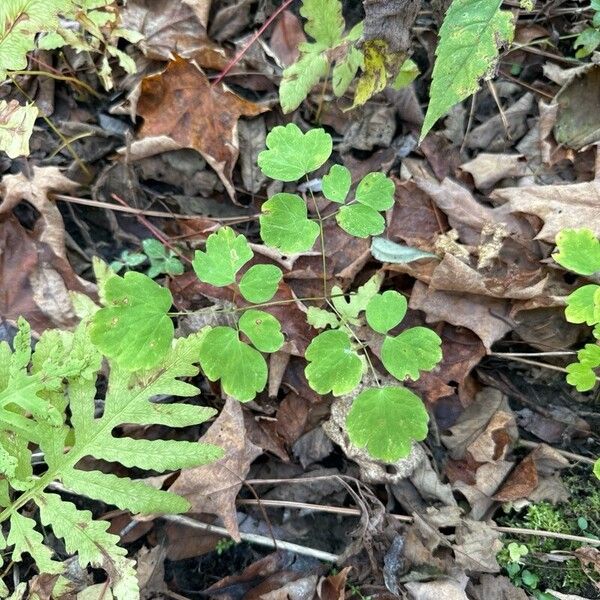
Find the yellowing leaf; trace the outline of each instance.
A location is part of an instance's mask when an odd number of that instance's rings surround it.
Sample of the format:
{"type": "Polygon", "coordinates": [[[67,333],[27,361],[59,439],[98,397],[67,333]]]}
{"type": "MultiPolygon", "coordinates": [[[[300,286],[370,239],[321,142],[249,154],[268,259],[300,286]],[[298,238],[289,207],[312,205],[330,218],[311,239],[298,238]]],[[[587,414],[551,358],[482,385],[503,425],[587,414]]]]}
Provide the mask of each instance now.
{"type": "Polygon", "coordinates": [[[4,151],[10,158],[29,155],[29,142],[33,129],[34,123],[38,115],[38,109],[32,103],[22,107],[16,100],[12,100],[8,103],[3,100],[0,103],[0,151],[4,151]]]}
{"type": "Polygon", "coordinates": [[[556,238],[557,249],[560,251],[553,255],[554,260],[567,269],[576,273],[583,275],[592,275],[600,271],[600,242],[592,230],[586,229],[565,229],[560,231],[556,238]]]}

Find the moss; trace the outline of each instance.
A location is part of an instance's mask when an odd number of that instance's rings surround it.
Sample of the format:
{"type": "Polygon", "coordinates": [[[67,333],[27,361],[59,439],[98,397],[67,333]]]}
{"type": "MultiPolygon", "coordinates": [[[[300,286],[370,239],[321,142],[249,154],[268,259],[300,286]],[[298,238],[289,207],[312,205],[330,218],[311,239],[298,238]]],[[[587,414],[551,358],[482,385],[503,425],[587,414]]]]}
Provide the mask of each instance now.
{"type": "MultiPolygon", "coordinates": [[[[554,589],[566,593],[593,597],[595,588],[590,576],[598,580],[600,575],[586,574],[577,559],[570,559],[563,562],[547,561],[547,555],[554,552],[565,552],[573,551],[580,547],[580,543],[566,540],[533,536],[515,536],[504,540],[505,546],[497,557],[500,564],[515,583],[538,597],[542,597],[537,590],[554,589]],[[507,546],[512,542],[527,546],[528,553],[517,562],[512,559],[507,546]],[[536,583],[533,589],[524,582],[533,579],[536,583]]],[[[497,519],[502,525],[549,531],[580,536],[600,534],[600,484],[585,468],[575,468],[563,478],[571,496],[570,501],[555,506],[547,502],[542,502],[529,505],[520,513],[512,513],[497,519]]]]}

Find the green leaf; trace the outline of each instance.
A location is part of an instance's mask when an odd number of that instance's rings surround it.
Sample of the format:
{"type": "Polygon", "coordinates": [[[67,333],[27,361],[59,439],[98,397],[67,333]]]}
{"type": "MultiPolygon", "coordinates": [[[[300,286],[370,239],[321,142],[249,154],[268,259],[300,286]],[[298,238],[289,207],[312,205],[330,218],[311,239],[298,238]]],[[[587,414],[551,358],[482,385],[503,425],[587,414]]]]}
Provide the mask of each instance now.
{"type": "Polygon", "coordinates": [[[597,459],[594,465],[593,470],[594,475],[599,479],[600,479],[600,458],[598,459],[597,459]]]}
{"type": "Polygon", "coordinates": [[[168,253],[162,243],[156,239],[153,238],[143,239],[142,244],[145,254],[150,258],[168,258],[168,253]]]}
{"type": "Polygon", "coordinates": [[[243,276],[239,284],[239,288],[242,295],[247,301],[257,304],[267,302],[273,298],[283,277],[282,271],[274,265],[261,264],[252,266],[243,276]]]}
{"type": "Polygon", "coordinates": [[[593,284],[588,284],[579,288],[569,295],[566,299],[567,306],[565,310],[565,315],[568,322],[575,323],[585,323],[591,326],[600,321],[600,286],[593,284]]]}
{"type": "Polygon", "coordinates": [[[340,227],[350,235],[361,238],[382,234],[385,229],[385,219],[379,212],[367,206],[360,204],[352,204],[354,205],[343,206],[336,215],[336,219],[340,227]]]}
{"type": "Polygon", "coordinates": [[[567,375],[566,379],[568,383],[576,388],[580,392],[588,391],[594,388],[597,382],[595,373],[591,365],[579,362],[568,364],[566,368],[567,375]]]}
{"type": "Polygon", "coordinates": [[[386,262],[399,264],[403,264],[422,259],[434,258],[438,258],[437,255],[393,242],[385,238],[377,237],[372,239],[371,248],[371,253],[373,257],[381,262],[386,262]]]}
{"type": "Polygon", "coordinates": [[[400,70],[393,82],[392,87],[397,90],[401,89],[409,85],[417,78],[420,73],[420,70],[414,61],[410,59],[406,59],[402,65],[400,70]]]}
{"type": "Polygon", "coordinates": [[[339,203],[343,203],[347,197],[351,184],[351,172],[345,167],[337,164],[332,166],[328,174],[322,178],[322,191],[325,197],[331,201],[339,203]]]}
{"type": "Polygon", "coordinates": [[[67,14],[72,7],[72,0],[1,0],[0,5],[0,82],[6,78],[7,71],[18,70],[23,70],[27,68],[27,53],[35,49],[35,38],[39,33],[52,31],[57,28],[59,23],[58,18],[60,14],[67,14]]]}
{"type": "Polygon", "coordinates": [[[263,390],[267,381],[267,365],[262,355],[252,347],[239,340],[237,332],[232,328],[220,326],[211,330],[205,335],[199,356],[202,369],[209,380],[215,381],[220,379],[222,388],[225,393],[241,401],[248,401],[253,399],[257,393],[263,390]]]}
{"type": "Polygon", "coordinates": [[[343,295],[342,289],[335,285],[331,291],[332,298],[331,299],[333,306],[343,319],[354,325],[359,325],[360,321],[357,318],[360,312],[365,310],[370,301],[378,292],[383,280],[383,274],[379,273],[374,275],[363,285],[359,287],[356,293],[350,295],[348,301],[343,295]]]}
{"type": "Polygon", "coordinates": [[[361,448],[366,448],[373,457],[389,463],[393,463],[409,455],[413,441],[422,441],[427,435],[428,414],[420,398],[404,387],[393,387],[388,386],[381,388],[373,388],[362,391],[354,400],[346,421],[347,432],[352,443],[361,448]]]}
{"type": "Polygon", "coordinates": [[[287,193],[278,193],[263,204],[261,209],[262,213],[259,219],[260,223],[260,234],[265,244],[279,250],[284,253],[299,253],[309,251],[313,246],[320,233],[319,225],[315,222],[308,219],[306,203],[299,196],[287,193]]]}
{"type": "Polygon", "coordinates": [[[421,371],[431,371],[442,358],[441,345],[441,340],[435,332],[425,327],[415,327],[406,330],[395,337],[386,337],[382,345],[381,356],[382,361],[387,370],[396,378],[401,381],[408,377],[414,380],[418,379],[421,371]]]}
{"type": "Polygon", "coordinates": [[[196,251],[193,263],[194,269],[199,280],[217,287],[224,287],[235,282],[237,272],[253,257],[253,253],[244,235],[238,235],[229,227],[222,227],[217,232],[210,235],[206,241],[206,252],[196,251]]]}
{"type": "Polygon", "coordinates": [[[393,181],[382,173],[378,172],[372,172],[363,177],[356,190],[355,198],[359,203],[369,207],[377,211],[383,211],[392,207],[394,203],[394,197],[395,187],[393,181]]]}
{"type": "Polygon", "coordinates": [[[308,324],[318,329],[323,329],[328,326],[334,329],[339,327],[340,324],[338,319],[335,314],[329,311],[315,307],[309,307],[307,313],[307,320],[308,324]]]}
{"type": "Polygon", "coordinates": [[[503,0],[453,0],[447,12],[440,30],[440,39],[436,52],[436,59],[433,71],[429,105],[421,133],[422,140],[434,124],[454,106],[478,90],[480,78],[488,77],[492,74],[498,55],[498,47],[504,43],[512,41],[514,31],[513,14],[509,11],[499,10],[503,0]]]}
{"type": "Polygon", "coordinates": [[[393,290],[388,290],[382,294],[378,294],[372,298],[366,308],[366,318],[368,323],[372,329],[379,333],[385,334],[399,324],[405,316],[407,309],[407,302],[405,297],[401,294],[393,290]]]}
{"type": "Polygon", "coordinates": [[[115,360],[118,364],[131,371],[144,368],[150,368],[159,364],[170,348],[174,333],[173,323],[167,313],[172,304],[172,296],[168,289],[162,287],[145,275],[135,272],[128,272],[122,277],[115,275],[107,279],[103,291],[108,306],[97,311],[92,317],[90,333],[91,341],[108,357],[115,360]]]}
{"type": "MultiPolygon", "coordinates": [[[[326,76],[328,71],[328,61],[326,55],[319,51],[317,52],[308,52],[302,55],[298,61],[289,66],[283,71],[283,75],[279,89],[280,104],[283,112],[286,114],[298,108],[319,80],[326,76]]],[[[310,45],[304,45],[305,48],[310,45]]]]}
{"type": "Polygon", "coordinates": [[[301,16],[307,19],[304,28],[307,34],[313,38],[318,44],[324,47],[334,47],[340,43],[345,24],[342,14],[342,6],[340,0],[303,0],[300,10],[301,16]]]}
{"type": "Polygon", "coordinates": [[[554,260],[567,269],[576,273],[583,275],[592,275],[600,271],[600,243],[593,231],[586,229],[564,229],[557,234],[556,241],[557,248],[559,252],[553,255],[554,260]]]}
{"type": "Polygon", "coordinates": [[[61,573],[63,569],[62,563],[51,560],[52,555],[52,551],[43,544],[44,540],[41,534],[35,530],[35,521],[31,519],[14,512],[11,516],[10,523],[10,530],[6,542],[7,546],[14,546],[11,559],[16,562],[20,561],[23,553],[29,553],[35,561],[41,572],[51,574],[61,573]]]}
{"type": "Polygon", "coordinates": [[[305,135],[296,124],[291,123],[285,126],[278,126],[271,130],[266,139],[267,150],[261,152],[258,156],[258,164],[264,174],[270,178],[282,181],[295,181],[322,166],[332,153],[332,137],[322,129],[311,129],[305,135]]]}
{"type": "Polygon", "coordinates": [[[28,156],[30,152],[29,147],[29,141],[33,131],[33,127],[38,114],[38,110],[36,106],[32,104],[22,106],[15,100],[8,102],[0,100],[0,150],[6,153],[8,157],[13,159],[21,156],[28,156]]]}
{"type": "Polygon", "coordinates": [[[139,597],[139,591],[135,569],[135,562],[125,558],[126,550],[118,546],[119,537],[107,532],[109,522],[93,520],[91,512],[77,509],[74,504],[64,501],[56,494],[44,493],[35,498],[36,502],[39,506],[41,520],[44,525],[51,525],[54,532],[57,537],[64,539],[67,552],[78,555],[79,564],[84,569],[89,565],[103,568],[109,573],[115,597],[120,600],[127,600],[139,597]]]}
{"type": "MultiPolygon", "coordinates": [[[[332,71],[332,85],[333,91],[336,97],[340,97],[345,93],[356,75],[359,68],[363,66],[363,55],[361,51],[354,47],[350,47],[347,52],[344,58],[338,59],[332,71]]],[[[362,25],[362,22],[358,25],[362,25]]]]}
{"type": "Polygon", "coordinates": [[[171,514],[188,512],[190,506],[189,502],[184,498],[175,494],[157,489],[138,481],[133,481],[126,477],[119,477],[113,474],[96,471],[76,471],[63,478],[63,482],[66,487],[78,494],[101,501],[119,508],[141,514],[167,513],[171,514]]]}
{"type": "Polygon", "coordinates": [[[239,328],[250,340],[255,347],[262,352],[271,353],[275,352],[280,349],[284,342],[284,337],[281,331],[281,324],[274,316],[264,311],[251,309],[244,312],[239,321],[239,328]]]}
{"type": "Polygon", "coordinates": [[[339,330],[329,330],[320,334],[313,339],[306,350],[305,357],[308,362],[305,372],[310,387],[319,394],[326,394],[332,392],[336,397],[351,392],[361,381],[363,370],[363,364],[357,353],[353,350],[348,334],[339,330]]]}

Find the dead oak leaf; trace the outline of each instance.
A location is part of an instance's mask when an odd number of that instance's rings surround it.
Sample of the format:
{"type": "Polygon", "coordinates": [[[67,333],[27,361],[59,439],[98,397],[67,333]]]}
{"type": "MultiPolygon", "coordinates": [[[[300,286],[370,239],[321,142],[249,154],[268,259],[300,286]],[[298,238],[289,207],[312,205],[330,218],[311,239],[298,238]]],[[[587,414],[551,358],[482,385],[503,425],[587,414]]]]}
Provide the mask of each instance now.
{"type": "MultiPolygon", "coordinates": [[[[177,57],[163,72],[146,78],[142,81],[140,97],[137,104],[137,113],[145,120],[140,132],[140,138],[153,138],[165,136],[171,139],[181,148],[192,148],[199,152],[219,176],[231,198],[236,199],[231,175],[239,154],[239,145],[237,127],[239,117],[252,117],[264,112],[266,108],[239,97],[222,84],[212,85],[202,70],[193,63],[177,57]]],[[[135,155],[135,143],[132,151],[135,155]]]]}
{"type": "Polygon", "coordinates": [[[191,504],[190,512],[215,514],[220,517],[233,539],[240,541],[236,512],[235,500],[252,462],[262,453],[261,449],[248,440],[240,403],[232,399],[228,399],[221,413],[200,441],[216,445],[225,449],[226,455],[218,461],[210,464],[183,470],[178,478],[170,488],[171,492],[181,495],[187,498],[191,504]]]}

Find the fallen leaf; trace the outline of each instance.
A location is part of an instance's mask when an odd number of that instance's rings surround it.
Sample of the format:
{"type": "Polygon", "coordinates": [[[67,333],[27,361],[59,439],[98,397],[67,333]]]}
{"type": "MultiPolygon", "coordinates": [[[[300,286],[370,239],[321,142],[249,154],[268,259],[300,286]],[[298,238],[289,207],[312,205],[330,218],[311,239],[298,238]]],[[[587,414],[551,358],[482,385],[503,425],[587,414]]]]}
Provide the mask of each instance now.
{"type": "MultiPolygon", "coordinates": [[[[181,148],[192,148],[198,151],[219,176],[231,198],[236,198],[231,176],[239,153],[237,123],[240,116],[256,116],[267,109],[237,96],[222,84],[213,86],[202,71],[191,62],[178,57],[169,63],[162,73],[145,78],[141,85],[141,94],[137,104],[137,113],[145,119],[139,133],[141,138],[169,137],[181,148]]],[[[135,154],[135,142],[131,150],[135,154]]]]}
{"type": "Polygon", "coordinates": [[[541,185],[496,189],[490,196],[493,200],[506,204],[512,213],[524,213],[537,216],[545,223],[535,238],[554,244],[556,236],[561,229],[572,228],[580,228],[582,223],[600,237],[600,181],[587,182],[562,185],[541,185]]]}
{"type": "Polygon", "coordinates": [[[23,174],[5,175],[0,182],[0,195],[3,200],[0,206],[0,281],[10,282],[10,286],[4,285],[0,292],[0,314],[4,319],[15,320],[21,315],[29,321],[33,329],[39,333],[50,327],[69,328],[77,322],[68,291],[95,294],[95,286],[79,278],[74,272],[66,257],[64,224],[59,210],[50,199],[51,192],[72,193],[79,185],[64,176],[57,167],[33,167],[33,178],[27,179],[23,174]],[[31,222],[24,225],[13,211],[18,207],[26,209],[28,205],[36,211],[31,222]]]}
{"type": "Polygon", "coordinates": [[[191,502],[190,512],[209,513],[218,515],[223,521],[225,526],[234,540],[240,541],[236,512],[235,500],[252,463],[263,451],[247,439],[241,403],[228,398],[221,413],[203,437],[198,440],[202,443],[210,443],[226,449],[226,455],[217,462],[189,469],[184,469],[170,488],[171,492],[184,496],[191,502]]]}
{"type": "Polygon", "coordinates": [[[321,600],[345,600],[345,591],[348,574],[353,567],[346,567],[338,573],[320,579],[317,586],[317,597],[321,600]]]}
{"type": "Polygon", "coordinates": [[[299,45],[307,41],[299,18],[292,11],[284,10],[279,17],[273,29],[269,43],[270,48],[276,56],[283,67],[288,66],[297,61],[299,54],[299,45]]]}
{"type": "Polygon", "coordinates": [[[162,0],[129,0],[121,11],[122,27],[141,33],[144,37],[137,45],[148,58],[154,60],[172,60],[177,56],[194,60],[203,67],[219,70],[226,66],[228,58],[224,50],[208,38],[206,31],[206,24],[203,20],[206,9],[203,5],[211,5],[205,0],[186,0],[182,2],[170,2],[166,3],[162,0]]]}
{"type": "Polygon", "coordinates": [[[460,581],[453,579],[444,579],[428,582],[411,582],[404,584],[409,593],[412,600],[469,600],[464,590],[468,581],[466,576],[460,581]]]}
{"type": "Polygon", "coordinates": [[[483,574],[479,579],[480,584],[472,586],[474,596],[474,600],[528,600],[528,596],[524,590],[515,586],[508,577],[499,576],[495,576],[488,574],[483,574]]]}
{"type": "Polygon", "coordinates": [[[478,189],[483,190],[490,189],[499,181],[506,178],[519,177],[525,176],[529,171],[526,161],[522,155],[518,154],[494,154],[481,152],[476,158],[460,166],[461,170],[465,171],[471,174],[478,189]]]}

